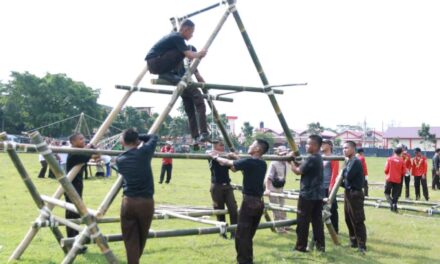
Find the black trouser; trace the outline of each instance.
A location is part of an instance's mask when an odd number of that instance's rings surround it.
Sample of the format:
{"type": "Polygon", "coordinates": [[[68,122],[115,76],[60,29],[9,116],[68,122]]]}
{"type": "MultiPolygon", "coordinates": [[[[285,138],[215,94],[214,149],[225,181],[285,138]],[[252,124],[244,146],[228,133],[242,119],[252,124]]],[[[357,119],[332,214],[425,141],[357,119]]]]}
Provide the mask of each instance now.
{"type": "Polygon", "coordinates": [[[429,195],[427,186],[427,182],[426,178],[422,179],[424,178],[420,176],[415,176],[414,179],[415,182],[414,182],[416,198],[417,200],[420,199],[420,184],[421,182],[423,193],[423,195],[426,200],[429,200],[429,195]]]}
{"type": "MultiPolygon", "coordinates": [[[[41,162],[40,160],[41,167],[38,177],[39,178],[45,178],[46,170],[47,172],[48,165],[46,161],[47,160],[42,160],[41,162]]],[[[51,178],[55,178],[55,176],[50,168],[49,169],[49,173],[48,177],[51,178]]]]}
{"type": "MultiPolygon", "coordinates": [[[[79,195],[82,199],[83,187],[83,181],[74,180],[73,182],[72,180],[72,184],[79,195]]],[[[77,219],[81,217],[78,213],[72,212],[68,210],[66,210],[65,214],[65,218],[68,219],[77,219]]],[[[80,233],[77,230],[67,227],[66,228],[67,237],[74,237],[80,233]]],[[[66,202],[72,203],[72,202],[69,197],[65,193],[65,198],[66,202]]],[[[79,177],[81,176],[76,176],[79,177]]]]}
{"type": "Polygon", "coordinates": [[[403,185],[405,182],[405,198],[407,198],[407,200],[410,196],[410,184],[411,176],[409,175],[407,176],[402,176],[400,184],[399,193],[398,191],[398,196],[400,197],[403,189],[403,185]]]}
{"type": "Polygon", "coordinates": [[[160,183],[162,183],[164,179],[165,171],[166,173],[166,183],[169,183],[171,179],[172,173],[172,164],[162,164],[160,178],[160,183]]]}
{"type": "Polygon", "coordinates": [[[363,189],[364,193],[364,196],[369,196],[368,193],[368,188],[369,190],[368,186],[368,182],[365,178],[364,183],[363,189]]]}
{"type": "MultiPolygon", "coordinates": [[[[216,184],[212,183],[211,186],[210,191],[213,202],[213,208],[216,209],[221,210],[225,209],[225,205],[227,206],[230,218],[230,224],[236,224],[238,215],[237,209],[237,205],[234,194],[232,186],[229,184],[216,184]]],[[[226,222],[225,215],[217,215],[217,220],[222,222],[226,222]]]]}
{"type": "Polygon", "coordinates": [[[344,203],[345,221],[347,225],[351,242],[358,245],[359,248],[366,248],[366,244],[367,236],[366,232],[364,207],[364,196],[362,191],[358,190],[346,190],[344,196],[344,203]]]}
{"type": "Polygon", "coordinates": [[[312,223],[313,237],[316,242],[316,248],[320,250],[325,250],[325,244],[324,231],[322,218],[323,200],[307,200],[300,196],[298,200],[297,211],[297,224],[296,228],[297,240],[296,244],[295,249],[301,251],[305,251],[307,248],[310,221],[312,223]]]}
{"type": "MultiPolygon", "coordinates": [[[[338,206],[336,196],[332,203],[330,211],[331,215],[330,219],[334,228],[337,234],[338,232],[339,234],[339,221],[338,206]]],[[[325,190],[326,196],[327,198],[329,195],[328,189],[325,190]]]]}
{"type": "Polygon", "coordinates": [[[402,185],[401,183],[396,183],[387,181],[385,187],[385,189],[384,194],[390,196],[392,200],[392,204],[397,204],[399,196],[400,196],[402,185]]]}
{"type": "Polygon", "coordinates": [[[258,227],[264,208],[264,203],[261,197],[257,197],[245,195],[243,195],[243,200],[240,208],[236,233],[235,240],[235,246],[237,254],[237,262],[240,264],[248,264],[253,263],[253,241],[252,241],[258,227]]]}
{"type": "Polygon", "coordinates": [[[122,201],[120,214],[122,234],[126,250],[127,262],[129,264],[135,264],[139,263],[139,260],[142,255],[144,249],[154,213],[154,201],[152,198],[130,197],[125,196],[122,201]]]}
{"type": "Polygon", "coordinates": [[[438,189],[440,190],[440,179],[438,174],[437,176],[436,170],[433,169],[432,172],[432,188],[433,190],[438,189]]]}
{"type": "Polygon", "coordinates": [[[154,58],[150,59],[147,59],[148,68],[150,72],[150,73],[157,74],[161,74],[169,72],[177,68],[184,58],[185,57],[183,53],[176,49],[173,49],[163,54],[159,57],[154,58]]]}
{"type": "Polygon", "coordinates": [[[187,114],[192,137],[196,139],[199,135],[199,131],[198,127],[200,126],[200,133],[207,133],[208,131],[207,127],[206,114],[206,108],[205,104],[204,99],[201,92],[198,88],[194,87],[187,87],[183,92],[181,97],[182,97],[185,113],[187,114]],[[198,118],[198,124],[197,121],[197,116],[198,118]]]}

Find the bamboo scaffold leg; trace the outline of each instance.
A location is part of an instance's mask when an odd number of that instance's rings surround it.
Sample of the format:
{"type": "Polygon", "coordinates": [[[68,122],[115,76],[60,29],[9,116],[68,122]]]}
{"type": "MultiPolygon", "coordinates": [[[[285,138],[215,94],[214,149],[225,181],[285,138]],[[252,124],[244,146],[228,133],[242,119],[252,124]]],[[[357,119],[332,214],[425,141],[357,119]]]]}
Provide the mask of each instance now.
{"type": "Polygon", "coordinates": [[[75,206],[86,226],[77,240],[65,257],[62,263],[73,263],[78,251],[81,247],[86,236],[90,236],[94,240],[109,263],[119,263],[116,257],[110,249],[106,240],[99,229],[95,218],[88,210],[75,188],[65,175],[58,162],[48,147],[46,143],[38,132],[32,132],[30,135],[32,142],[37,145],[37,149],[47,162],[50,168],[65,191],[66,194],[75,206]]]}
{"type": "MultiPolygon", "coordinates": [[[[49,211],[46,207],[36,187],[29,176],[15,150],[11,148],[7,150],[9,156],[17,170],[36,205],[42,212],[46,213],[37,218],[38,221],[45,221],[50,215],[45,214],[49,211]]],[[[9,259],[9,261],[14,260],[19,258],[27,247],[28,241],[31,241],[37,233],[39,229],[38,227],[31,227],[25,237],[28,239],[22,241],[12,254],[9,259]]],[[[61,232],[57,226],[49,227],[57,240],[59,244],[63,236],[61,232]]],[[[64,247],[62,247],[64,253],[67,253],[67,249],[64,247]]]]}
{"type": "MultiPolygon", "coordinates": [[[[108,129],[116,117],[133,92],[128,90],[116,107],[114,107],[106,119],[100,127],[95,135],[91,141],[92,145],[98,143],[99,141],[108,129]]],[[[19,258],[30,244],[38,231],[38,228],[35,232],[35,234],[30,232],[27,233],[24,238],[19,245],[21,247],[20,254],[16,254],[11,256],[10,260],[15,260],[19,258]]],[[[83,165],[76,165],[67,175],[67,180],[72,181],[73,179],[81,169],[83,165]]],[[[148,66],[145,66],[135,80],[132,87],[137,87],[144,76],[148,70],[148,66]]],[[[63,195],[64,191],[60,185],[52,196],[52,197],[58,199],[63,195]]],[[[53,208],[53,205],[48,205],[47,207],[50,212],[53,208]]],[[[41,214],[38,218],[42,217],[41,214]]]]}

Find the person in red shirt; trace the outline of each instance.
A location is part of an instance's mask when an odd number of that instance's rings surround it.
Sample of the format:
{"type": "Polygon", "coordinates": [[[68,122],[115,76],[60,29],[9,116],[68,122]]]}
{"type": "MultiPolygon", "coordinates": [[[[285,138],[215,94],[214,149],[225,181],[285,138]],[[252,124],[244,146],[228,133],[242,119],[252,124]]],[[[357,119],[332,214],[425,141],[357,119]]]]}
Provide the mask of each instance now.
{"type": "MultiPolygon", "coordinates": [[[[166,178],[165,183],[168,184],[170,182],[172,174],[172,158],[163,158],[162,161],[162,166],[161,170],[160,179],[159,183],[162,184],[164,179],[165,173],[166,171],[166,178]]],[[[165,145],[161,148],[160,152],[167,153],[173,153],[175,152],[173,146],[172,148],[172,143],[171,141],[167,141],[165,145]]]]}
{"type": "Polygon", "coordinates": [[[410,198],[410,189],[411,171],[412,165],[411,156],[408,152],[407,150],[408,150],[407,146],[403,145],[401,146],[403,150],[402,157],[403,161],[404,161],[406,173],[404,178],[402,178],[401,185],[401,189],[403,189],[403,183],[405,183],[405,197],[408,201],[410,198]]]}
{"type": "Polygon", "coordinates": [[[427,162],[426,157],[422,155],[421,150],[420,148],[415,148],[415,156],[412,161],[412,174],[414,178],[415,183],[414,184],[415,188],[416,200],[420,200],[420,183],[422,184],[423,194],[427,202],[429,200],[429,196],[428,192],[426,176],[427,174],[427,162]]]}
{"type": "Polygon", "coordinates": [[[365,198],[366,197],[368,197],[368,170],[364,154],[364,152],[363,148],[359,148],[357,151],[356,157],[360,160],[363,168],[364,176],[365,174],[365,179],[363,189],[365,198]]]}
{"type": "Polygon", "coordinates": [[[403,151],[401,147],[397,147],[394,151],[394,155],[387,159],[384,171],[386,175],[385,196],[390,203],[390,207],[391,211],[398,212],[397,205],[398,199],[400,194],[401,184],[402,180],[406,173],[406,168],[403,160],[401,156],[403,151]]]}
{"type": "MultiPolygon", "coordinates": [[[[323,185],[326,197],[328,197],[330,194],[336,181],[336,179],[339,173],[339,161],[335,160],[330,161],[323,161],[324,173],[323,172],[324,178],[323,185]]],[[[339,231],[339,221],[338,208],[336,198],[331,205],[330,213],[331,213],[330,219],[334,228],[337,234],[339,231]]],[[[324,139],[321,148],[322,156],[331,156],[333,153],[333,145],[332,141],[328,139],[324,139]]]]}

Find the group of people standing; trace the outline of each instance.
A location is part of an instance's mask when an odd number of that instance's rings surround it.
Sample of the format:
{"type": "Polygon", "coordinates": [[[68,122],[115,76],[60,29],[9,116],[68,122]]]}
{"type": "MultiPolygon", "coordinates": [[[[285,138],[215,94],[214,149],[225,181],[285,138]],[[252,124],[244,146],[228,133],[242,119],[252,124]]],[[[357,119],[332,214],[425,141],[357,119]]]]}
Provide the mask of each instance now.
{"type": "MultiPolygon", "coordinates": [[[[425,199],[427,202],[429,199],[429,193],[427,183],[428,165],[427,158],[422,153],[420,148],[414,148],[415,155],[412,159],[408,151],[406,146],[400,145],[394,149],[394,154],[387,159],[384,172],[386,176],[385,195],[390,204],[391,211],[398,212],[397,202],[401,195],[404,183],[405,185],[405,198],[410,200],[410,187],[411,175],[414,180],[415,196],[416,200],[420,200],[421,195],[420,190],[420,184],[422,187],[422,192],[425,199]]],[[[440,149],[436,149],[432,161],[432,190],[440,189],[439,175],[440,159],[440,149]]]]}

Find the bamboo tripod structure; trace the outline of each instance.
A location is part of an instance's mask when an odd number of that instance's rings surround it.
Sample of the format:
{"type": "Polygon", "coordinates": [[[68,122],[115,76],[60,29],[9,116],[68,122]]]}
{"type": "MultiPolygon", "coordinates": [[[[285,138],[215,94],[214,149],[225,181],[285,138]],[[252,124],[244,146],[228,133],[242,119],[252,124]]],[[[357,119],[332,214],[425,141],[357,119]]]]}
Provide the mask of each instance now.
{"type": "MultiPolygon", "coordinates": [[[[103,218],[122,186],[122,175],[118,176],[115,182],[96,211],[90,211],[79,196],[71,182],[85,164],[77,165],[65,175],[56,162],[51,150],[43,141],[38,132],[34,132],[31,137],[36,146],[37,151],[42,154],[49,165],[50,169],[54,171],[57,179],[61,185],[51,197],[45,197],[46,203],[38,192],[27,174],[16,153],[14,145],[5,146],[19,173],[41,212],[35,222],[46,223],[41,225],[33,224],[23,240],[12,254],[9,260],[17,260],[22,255],[42,226],[50,226],[53,233],[58,242],[62,247],[66,255],[62,263],[72,263],[77,255],[80,248],[89,241],[97,244],[108,263],[119,263],[109,247],[107,242],[112,240],[100,232],[98,225],[103,218]],[[64,192],[73,201],[73,205],[64,204],[65,209],[76,210],[81,216],[81,220],[76,222],[60,218],[52,215],[52,210],[57,202],[64,192]],[[75,239],[64,239],[56,225],[51,225],[55,221],[81,231],[75,239]],[[69,248],[63,245],[62,241],[70,241],[69,248]],[[83,223],[87,226],[83,228],[78,223],[83,223]]],[[[207,50],[211,45],[231,13],[232,13],[262,82],[264,86],[259,92],[263,92],[267,94],[286,136],[288,142],[295,155],[299,157],[299,152],[283,114],[279,106],[274,94],[283,92],[272,89],[267,79],[237,10],[235,0],[228,0],[226,10],[203,48],[207,50]]],[[[169,103],[150,128],[149,134],[157,133],[164,120],[168,116],[184,89],[192,85],[191,77],[202,60],[196,58],[191,64],[173,92],[169,103]]],[[[113,108],[92,139],[90,143],[95,146],[103,136],[132,94],[139,89],[138,85],[149,69],[145,66],[130,87],[121,88],[128,90],[117,105],[113,108]]],[[[218,126],[226,143],[231,151],[235,149],[229,136],[221,121],[217,110],[213,102],[214,99],[227,101],[229,99],[209,96],[208,92],[204,91],[208,104],[214,115],[214,119],[218,126]]],[[[296,220],[287,220],[278,222],[269,222],[261,224],[262,228],[296,224],[296,220]]],[[[232,231],[235,227],[216,226],[215,228],[203,231],[207,233],[216,232],[220,230],[232,231]]],[[[202,85],[201,88],[222,89],[219,85],[202,85]]],[[[250,87],[244,87],[241,91],[257,91],[250,87]]],[[[170,92],[149,90],[149,92],[166,93],[170,92]]],[[[202,12],[208,10],[215,6],[202,10],[202,12]]],[[[191,231],[184,234],[192,234],[195,232],[191,231]]],[[[200,13],[200,11],[190,14],[192,15],[200,13]]],[[[173,218],[179,214],[172,214],[173,218]]]]}

